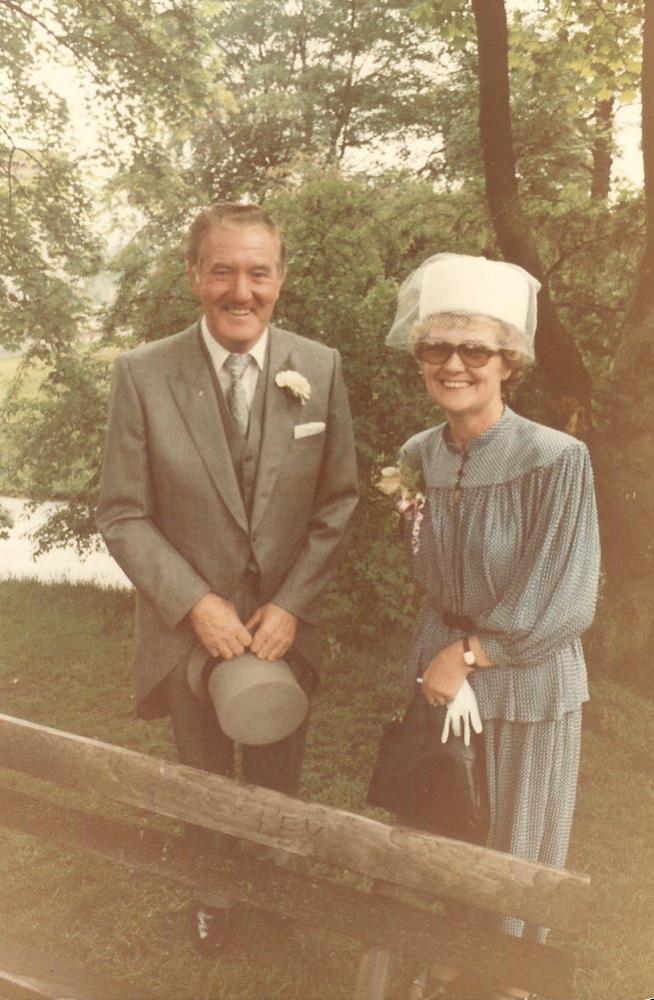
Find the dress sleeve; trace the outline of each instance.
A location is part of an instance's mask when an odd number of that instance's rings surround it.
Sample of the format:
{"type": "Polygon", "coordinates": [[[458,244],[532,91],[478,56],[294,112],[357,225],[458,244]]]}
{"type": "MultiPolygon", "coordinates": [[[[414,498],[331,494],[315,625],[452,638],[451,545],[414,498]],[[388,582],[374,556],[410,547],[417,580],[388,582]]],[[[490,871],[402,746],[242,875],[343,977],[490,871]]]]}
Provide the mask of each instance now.
{"type": "MultiPolygon", "coordinates": [[[[433,533],[429,508],[429,497],[426,489],[426,503],[419,513],[414,510],[401,517],[400,523],[411,580],[419,590],[433,591],[436,584],[435,575],[433,533]]],[[[419,480],[425,480],[422,454],[415,437],[408,440],[399,450],[398,459],[400,466],[407,465],[415,472],[419,480]]]]}
{"type": "Polygon", "coordinates": [[[596,603],[600,553],[598,529],[592,470],[587,448],[579,441],[567,448],[553,465],[538,471],[532,481],[532,488],[538,490],[538,496],[529,498],[536,512],[512,581],[499,601],[486,615],[476,617],[477,635],[493,665],[517,667],[537,664],[551,652],[579,638],[592,622],[596,603]]]}

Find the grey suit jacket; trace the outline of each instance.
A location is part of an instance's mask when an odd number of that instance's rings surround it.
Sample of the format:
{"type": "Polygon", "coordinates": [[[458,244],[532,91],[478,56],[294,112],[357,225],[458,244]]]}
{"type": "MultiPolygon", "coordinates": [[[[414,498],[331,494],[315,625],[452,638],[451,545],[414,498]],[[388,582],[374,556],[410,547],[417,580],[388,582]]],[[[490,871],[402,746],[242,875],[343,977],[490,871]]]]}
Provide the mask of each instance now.
{"type": "Polygon", "coordinates": [[[322,648],[319,621],[321,600],[347,523],[357,501],[356,463],[350,413],[337,351],[271,326],[269,380],[266,392],[261,445],[251,515],[249,522],[232,462],[208,364],[201,349],[197,324],[184,332],[124,353],[115,362],[97,524],[112,554],[137,590],[135,669],[137,710],[142,717],[156,717],[167,712],[159,693],[160,682],[197,643],[187,613],[210,590],[228,599],[234,594],[253,555],[259,568],[262,602],[273,601],[301,619],[295,647],[319,670],[322,648]],[[313,393],[305,406],[274,383],[276,373],[290,367],[307,377],[313,393]],[[324,433],[294,438],[294,425],[315,421],[325,423],[324,433]]]}

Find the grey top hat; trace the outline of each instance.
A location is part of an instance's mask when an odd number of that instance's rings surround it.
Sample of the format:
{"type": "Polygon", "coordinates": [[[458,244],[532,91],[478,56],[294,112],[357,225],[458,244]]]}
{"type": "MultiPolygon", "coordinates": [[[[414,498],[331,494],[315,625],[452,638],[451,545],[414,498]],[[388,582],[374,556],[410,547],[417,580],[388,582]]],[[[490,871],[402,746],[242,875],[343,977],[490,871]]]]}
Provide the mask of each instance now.
{"type": "Polygon", "coordinates": [[[291,734],[302,724],[308,712],[309,703],[307,695],[300,686],[286,660],[266,661],[248,652],[229,660],[218,662],[211,672],[205,685],[203,674],[208,654],[200,644],[190,656],[187,668],[188,683],[196,696],[202,699],[208,696],[213,703],[221,728],[234,741],[248,745],[262,745],[276,742],[291,734]]]}

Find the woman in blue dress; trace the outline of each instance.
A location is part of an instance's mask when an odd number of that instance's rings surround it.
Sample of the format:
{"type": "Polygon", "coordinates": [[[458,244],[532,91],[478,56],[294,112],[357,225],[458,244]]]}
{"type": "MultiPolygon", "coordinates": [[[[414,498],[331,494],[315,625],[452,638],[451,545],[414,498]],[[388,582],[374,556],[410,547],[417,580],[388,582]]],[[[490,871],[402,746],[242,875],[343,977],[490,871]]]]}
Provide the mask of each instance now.
{"type": "MultiPolygon", "coordinates": [[[[565,866],[576,793],[581,737],[581,704],[589,698],[581,637],[594,615],[599,567],[599,545],[592,472],[586,446],[575,438],[517,415],[504,401],[505,389],[533,359],[538,281],[518,266],[453,254],[439,254],[425,262],[402,286],[396,319],[386,343],[412,350],[422,370],[427,391],[447,420],[412,437],[402,449],[405,460],[421,473],[427,502],[418,515],[414,506],[405,514],[414,541],[410,555],[413,574],[422,594],[406,675],[410,686],[422,677],[421,691],[430,703],[461,704],[474,721],[477,708],[482,719],[490,813],[489,847],[557,867],[565,866]]],[[[435,964],[429,984],[420,976],[413,987],[413,997],[441,996],[437,982],[453,978],[457,971],[435,964]]],[[[501,919],[504,932],[544,940],[548,930],[509,917],[501,919]]],[[[523,989],[509,987],[497,997],[525,997],[523,989]]]]}

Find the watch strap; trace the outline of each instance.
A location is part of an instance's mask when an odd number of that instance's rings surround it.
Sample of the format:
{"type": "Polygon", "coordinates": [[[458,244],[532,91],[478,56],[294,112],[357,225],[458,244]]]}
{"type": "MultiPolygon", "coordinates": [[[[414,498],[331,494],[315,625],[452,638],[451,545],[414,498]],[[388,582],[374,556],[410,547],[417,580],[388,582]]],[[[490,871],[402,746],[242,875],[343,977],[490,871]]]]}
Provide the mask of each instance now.
{"type": "Polygon", "coordinates": [[[465,635],[463,638],[463,659],[467,666],[474,668],[477,666],[475,655],[470,646],[469,636],[465,635]]]}

